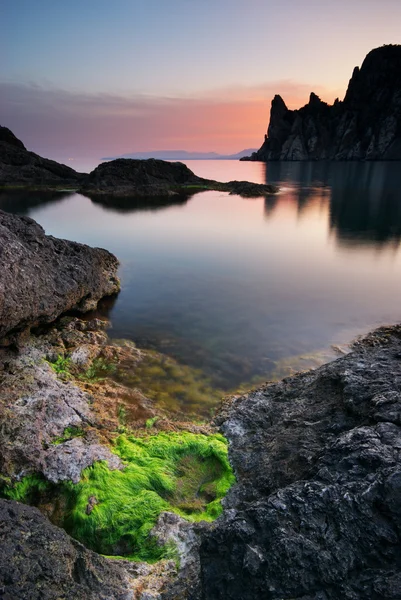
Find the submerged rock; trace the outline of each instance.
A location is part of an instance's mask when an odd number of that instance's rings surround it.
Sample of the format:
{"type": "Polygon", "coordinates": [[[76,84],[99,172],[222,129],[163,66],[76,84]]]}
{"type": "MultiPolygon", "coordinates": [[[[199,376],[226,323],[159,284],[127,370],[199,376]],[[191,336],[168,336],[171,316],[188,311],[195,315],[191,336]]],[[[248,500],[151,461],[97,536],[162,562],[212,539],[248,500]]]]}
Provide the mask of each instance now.
{"type": "Polygon", "coordinates": [[[265,141],[259,150],[250,156],[240,159],[261,161],[278,160],[311,160],[324,159],[347,160],[401,160],[401,45],[387,45],[373,50],[367,55],[361,67],[355,67],[344,100],[330,105],[320,100],[316,94],[311,93],[309,103],[298,110],[289,110],[279,95],[275,96],[271,105],[270,122],[265,141]]]}
{"type": "Polygon", "coordinates": [[[73,309],[83,312],[96,307],[97,303],[102,297],[116,293],[119,289],[119,281],[117,277],[118,260],[111,254],[105,250],[47,236],[41,226],[28,217],[19,217],[0,211],[0,340],[6,336],[12,337],[30,326],[51,322],[64,312],[73,309]]]}
{"type": "Polygon", "coordinates": [[[43,158],[36,154],[27,150],[24,145],[8,128],[0,126],[0,186],[14,185],[35,187],[39,188],[44,187],[47,189],[54,187],[69,187],[76,188],[86,175],[78,173],[73,169],[65,165],[60,164],[55,161],[43,158]]]}
{"type": "Polygon", "coordinates": [[[204,536],[200,551],[202,598],[211,600],[292,599],[319,600],[380,598],[384,600],[401,597],[401,569],[399,559],[401,546],[401,326],[377,331],[357,346],[355,352],[316,370],[300,374],[250,393],[227,404],[220,414],[219,422],[230,443],[229,456],[238,481],[226,497],[224,515],[204,536]]]}

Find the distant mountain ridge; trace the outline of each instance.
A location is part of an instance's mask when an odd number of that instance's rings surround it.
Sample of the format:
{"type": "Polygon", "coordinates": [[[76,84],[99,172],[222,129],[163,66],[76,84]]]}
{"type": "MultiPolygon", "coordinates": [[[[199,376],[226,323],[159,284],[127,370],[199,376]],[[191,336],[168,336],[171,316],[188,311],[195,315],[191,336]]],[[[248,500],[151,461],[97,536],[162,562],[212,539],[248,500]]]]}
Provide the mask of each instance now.
{"type": "Polygon", "coordinates": [[[182,150],[165,150],[145,152],[134,152],[112,157],[105,157],[100,160],[106,161],[113,160],[117,158],[147,159],[152,158],[167,160],[237,160],[257,150],[252,148],[250,149],[246,149],[234,154],[224,155],[214,152],[193,152],[182,150]]]}
{"type": "Polygon", "coordinates": [[[276,95],[271,103],[270,121],[265,141],[259,150],[243,160],[267,161],[274,160],[295,161],[328,159],[335,160],[401,160],[401,45],[387,45],[375,49],[368,53],[361,67],[355,67],[343,101],[336,100],[333,105],[326,104],[312,91],[308,104],[297,110],[289,110],[281,96],[276,95]]]}

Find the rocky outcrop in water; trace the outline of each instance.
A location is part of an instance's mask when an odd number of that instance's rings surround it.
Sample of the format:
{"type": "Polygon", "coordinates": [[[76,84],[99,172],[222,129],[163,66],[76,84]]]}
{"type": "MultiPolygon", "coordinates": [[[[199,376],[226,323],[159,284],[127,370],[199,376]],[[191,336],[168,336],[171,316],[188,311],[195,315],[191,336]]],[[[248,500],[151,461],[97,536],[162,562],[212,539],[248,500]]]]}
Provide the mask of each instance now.
{"type": "Polygon", "coordinates": [[[23,143],[8,129],[0,126],[0,186],[9,189],[22,187],[45,192],[61,190],[78,190],[91,198],[121,198],[144,199],[150,207],[155,198],[158,203],[162,199],[174,198],[173,202],[177,202],[176,197],[183,203],[190,196],[200,191],[211,190],[225,191],[247,197],[258,197],[278,192],[277,187],[267,184],[257,184],[243,181],[219,182],[198,177],[182,163],[178,162],[173,163],[156,159],[139,160],[131,159],[118,159],[102,163],[88,175],[79,173],[70,168],[27,151],[23,143]]]}
{"type": "Polygon", "coordinates": [[[392,599],[401,597],[401,411],[401,326],[376,331],[359,344],[353,353],[318,369],[269,385],[227,404],[219,417],[221,428],[230,441],[230,458],[238,481],[226,498],[224,515],[205,535],[200,549],[202,598],[209,600],[287,599],[320,600],[392,599]]]}
{"type": "Polygon", "coordinates": [[[7,186],[12,185],[27,186],[39,189],[43,187],[47,189],[65,187],[77,187],[85,175],[78,173],[70,167],[60,164],[55,161],[43,158],[36,154],[27,150],[24,145],[8,128],[0,126],[0,186],[7,186]]]}
{"type": "Polygon", "coordinates": [[[320,100],[316,94],[311,93],[309,103],[298,110],[289,110],[280,96],[276,94],[271,105],[270,121],[265,141],[259,150],[243,160],[267,161],[272,160],[318,160],[323,159],[346,160],[401,160],[401,45],[389,45],[372,50],[366,57],[361,67],[355,68],[343,101],[336,100],[332,106],[320,100]]]}
{"type": "Polygon", "coordinates": [[[111,254],[105,250],[47,236],[41,226],[28,217],[19,217],[0,211],[0,339],[17,334],[31,326],[51,322],[64,312],[73,309],[83,311],[95,308],[99,299],[117,292],[119,288],[119,281],[117,277],[118,260],[111,254]]]}
{"type": "Polygon", "coordinates": [[[100,198],[104,196],[158,198],[179,195],[184,196],[207,190],[218,190],[249,197],[256,197],[274,193],[278,191],[275,186],[241,181],[233,181],[224,183],[202,178],[195,175],[187,166],[180,162],[168,162],[157,159],[138,160],[134,159],[118,159],[103,163],[91,172],[80,191],[92,198],[100,198]]]}

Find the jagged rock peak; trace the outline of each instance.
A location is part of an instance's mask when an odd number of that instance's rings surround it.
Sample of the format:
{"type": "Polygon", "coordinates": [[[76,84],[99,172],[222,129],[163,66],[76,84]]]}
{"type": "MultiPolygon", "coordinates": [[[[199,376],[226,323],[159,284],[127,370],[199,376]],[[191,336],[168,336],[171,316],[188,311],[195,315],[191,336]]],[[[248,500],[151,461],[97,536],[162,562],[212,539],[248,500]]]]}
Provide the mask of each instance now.
{"type": "Polygon", "coordinates": [[[0,142],[4,142],[13,146],[26,150],[26,149],[23,143],[15,136],[11,130],[6,127],[0,125],[0,142]]]}
{"type": "Polygon", "coordinates": [[[319,106],[324,103],[323,102],[318,95],[317,95],[313,92],[311,92],[309,100],[309,106],[319,106]]]}
{"type": "Polygon", "coordinates": [[[361,67],[355,67],[343,101],[336,100],[333,105],[326,104],[312,91],[308,104],[297,110],[288,110],[281,96],[275,95],[271,105],[270,120],[267,135],[261,148],[250,157],[241,160],[319,160],[323,159],[342,160],[401,160],[401,45],[386,45],[371,51],[364,60],[361,67]]]}

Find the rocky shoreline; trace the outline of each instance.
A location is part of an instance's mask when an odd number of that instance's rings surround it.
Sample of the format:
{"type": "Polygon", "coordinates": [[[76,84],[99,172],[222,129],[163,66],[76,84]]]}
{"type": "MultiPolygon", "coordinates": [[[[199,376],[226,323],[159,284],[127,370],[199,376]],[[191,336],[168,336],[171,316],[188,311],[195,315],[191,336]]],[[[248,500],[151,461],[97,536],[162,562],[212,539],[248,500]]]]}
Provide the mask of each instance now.
{"type": "MultiPolygon", "coordinates": [[[[173,600],[244,600],[248,598],[322,600],[379,598],[390,600],[401,596],[401,463],[401,326],[382,328],[355,343],[351,353],[317,369],[268,384],[246,395],[226,399],[213,423],[186,421],[179,407],[157,404],[149,389],[141,388],[141,372],[159,358],[122,340],[111,340],[106,332],[107,323],[91,316],[62,316],[67,311],[93,309],[102,295],[118,292],[117,259],[106,251],[48,237],[33,220],[0,213],[2,284],[0,288],[0,430],[1,529],[0,596],[6,600],[64,599],[173,600]],[[127,500],[115,505],[110,536],[96,529],[96,519],[115,497],[106,496],[123,484],[137,462],[151,465],[149,478],[155,478],[166,450],[173,462],[161,467],[175,485],[161,473],[157,482],[145,482],[146,494],[159,490],[159,516],[153,515],[142,537],[158,560],[153,564],[129,560],[133,534],[127,530],[119,537],[114,535],[133,518],[125,515],[127,500]],[[93,526],[95,546],[100,538],[119,560],[104,557],[90,549],[93,526]],[[201,454],[172,454],[174,447],[201,447],[201,454]],[[236,479],[234,484],[225,453],[220,430],[229,443],[228,457],[236,479]]],[[[135,487],[132,498],[144,493],[135,487]]]]}
{"type": "Polygon", "coordinates": [[[31,191],[49,192],[54,191],[76,191],[91,198],[100,198],[104,197],[141,199],[145,198],[152,204],[152,199],[169,198],[186,198],[203,191],[221,191],[246,197],[258,197],[278,193],[278,187],[268,184],[257,184],[245,181],[232,181],[224,183],[196,176],[190,169],[180,162],[169,162],[157,159],[140,160],[136,159],[118,159],[102,163],[89,174],[78,173],[69,167],[41,157],[27,150],[22,142],[8,128],[0,126],[0,189],[14,190],[25,189],[31,191]]]}

